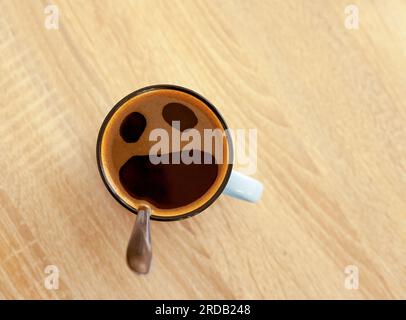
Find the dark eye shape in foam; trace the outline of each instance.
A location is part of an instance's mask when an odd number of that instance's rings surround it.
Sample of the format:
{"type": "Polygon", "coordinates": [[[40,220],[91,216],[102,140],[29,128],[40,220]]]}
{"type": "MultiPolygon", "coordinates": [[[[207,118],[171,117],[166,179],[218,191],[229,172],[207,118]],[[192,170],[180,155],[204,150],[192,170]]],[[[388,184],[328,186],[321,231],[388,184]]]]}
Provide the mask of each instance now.
{"type": "Polygon", "coordinates": [[[146,127],[147,122],[145,116],[138,112],[133,112],[126,116],[121,124],[120,129],[120,134],[124,141],[128,143],[133,143],[138,141],[143,133],[146,127]]]}
{"type": "Polygon", "coordinates": [[[193,111],[184,105],[179,103],[168,103],[163,109],[162,115],[165,121],[171,126],[173,121],[180,121],[180,131],[182,131],[193,128],[198,123],[198,119],[193,111]]]}

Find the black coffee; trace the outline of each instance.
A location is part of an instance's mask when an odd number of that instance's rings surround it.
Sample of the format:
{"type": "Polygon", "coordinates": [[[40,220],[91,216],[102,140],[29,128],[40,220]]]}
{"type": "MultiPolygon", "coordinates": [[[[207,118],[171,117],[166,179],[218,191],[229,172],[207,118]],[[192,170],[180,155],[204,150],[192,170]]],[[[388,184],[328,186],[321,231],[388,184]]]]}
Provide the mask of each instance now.
{"type": "MultiPolygon", "coordinates": [[[[215,181],[219,170],[213,156],[202,151],[198,151],[202,159],[212,158],[208,164],[185,164],[181,162],[180,164],[172,164],[171,161],[167,164],[152,164],[148,155],[136,155],[130,158],[121,168],[119,172],[120,181],[125,190],[132,196],[138,199],[145,200],[157,207],[161,209],[171,209],[181,207],[189,204],[195,201],[201,197],[208,191],[215,181]]],[[[173,156],[178,157],[183,156],[178,152],[169,155],[171,160],[173,156]]],[[[181,152],[192,152],[190,150],[181,152]]]]}

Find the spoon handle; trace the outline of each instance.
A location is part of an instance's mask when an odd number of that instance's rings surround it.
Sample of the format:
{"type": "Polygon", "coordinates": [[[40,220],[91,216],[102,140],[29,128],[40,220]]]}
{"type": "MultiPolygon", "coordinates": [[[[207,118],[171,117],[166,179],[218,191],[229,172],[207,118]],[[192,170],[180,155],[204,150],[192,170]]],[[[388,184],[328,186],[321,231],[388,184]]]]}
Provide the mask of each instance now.
{"type": "Polygon", "coordinates": [[[144,274],[148,273],[151,265],[152,257],[151,237],[150,228],[150,223],[151,209],[146,206],[140,206],[138,209],[136,221],[134,226],[132,232],[128,245],[127,250],[127,263],[130,268],[137,273],[144,274]]]}

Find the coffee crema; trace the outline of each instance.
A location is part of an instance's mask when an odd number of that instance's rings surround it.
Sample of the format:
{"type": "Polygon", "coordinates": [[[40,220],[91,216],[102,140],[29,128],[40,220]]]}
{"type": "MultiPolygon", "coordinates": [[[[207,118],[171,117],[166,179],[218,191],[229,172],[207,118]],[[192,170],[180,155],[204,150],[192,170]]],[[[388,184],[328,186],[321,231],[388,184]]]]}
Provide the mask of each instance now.
{"type": "Polygon", "coordinates": [[[220,129],[224,132],[226,128],[212,109],[202,100],[188,93],[174,89],[152,89],[138,94],[125,101],[110,114],[101,137],[100,148],[100,164],[110,189],[124,202],[130,207],[136,210],[140,205],[150,206],[153,210],[153,217],[174,217],[196,212],[215,196],[230,172],[231,166],[228,161],[230,154],[229,142],[225,133],[222,138],[222,163],[216,163],[213,155],[215,146],[211,150],[200,150],[188,149],[188,141],[182,141],[174,147],[175,143],[171,141],[171,152],[168,159],[181,158],[182,154],[190,152],[199,152],[202,159],[212,158],[211,163],[193,163],[189,164],[173,162],[155,164],[151,163],[149,156],[151,147],[158,142],[149,139],[152,130],[159,128],[169,131],[178,130],[183,133],[192,128],[198,131],[203,138],[205,129],[220,129]],[[171,125],[174,121],[178,121],[181,127],[174,129],[171,125]]]}

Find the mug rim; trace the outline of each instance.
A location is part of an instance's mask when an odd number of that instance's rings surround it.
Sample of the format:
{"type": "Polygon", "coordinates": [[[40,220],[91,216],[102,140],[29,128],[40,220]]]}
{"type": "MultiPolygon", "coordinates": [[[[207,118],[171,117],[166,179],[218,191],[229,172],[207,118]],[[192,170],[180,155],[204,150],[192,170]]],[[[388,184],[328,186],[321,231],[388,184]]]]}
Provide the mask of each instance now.
{"type": "Polygon", "coordinates": [[[202,212],[217,200],[217,198],[221,195],[229,180],[233,167],[233,146],[231,137],[228,131],[228,126],[217,108],[208,100],[198,93],[190,89],[181,86],[169,84],[158,84],[140,88],[126,95],[125,97],[118,101],[108,113],[104,119],[98,133],[96,148],[96,155],[98,170],[104,184],[107,189],[116,201],[132,213],[137,214],[137,209],[131,206],[121,198],[107,179],[101,160],[101,144],[103,135],[106,127],[114,113],[126,102],[134,97],[149,91],[160,90],[166,89],[180,91],[188,94],[200,100],[212,111],[219,120],[226,134],[229,152],[228,156],[229,160],[225,177],[213,196],[209,199],[201,206],[189,212],[180,215],[172,216],[159,216],[152,214],[151,219],[159,221],[175,221],[185,219],[196,215],[202,212]]]}

